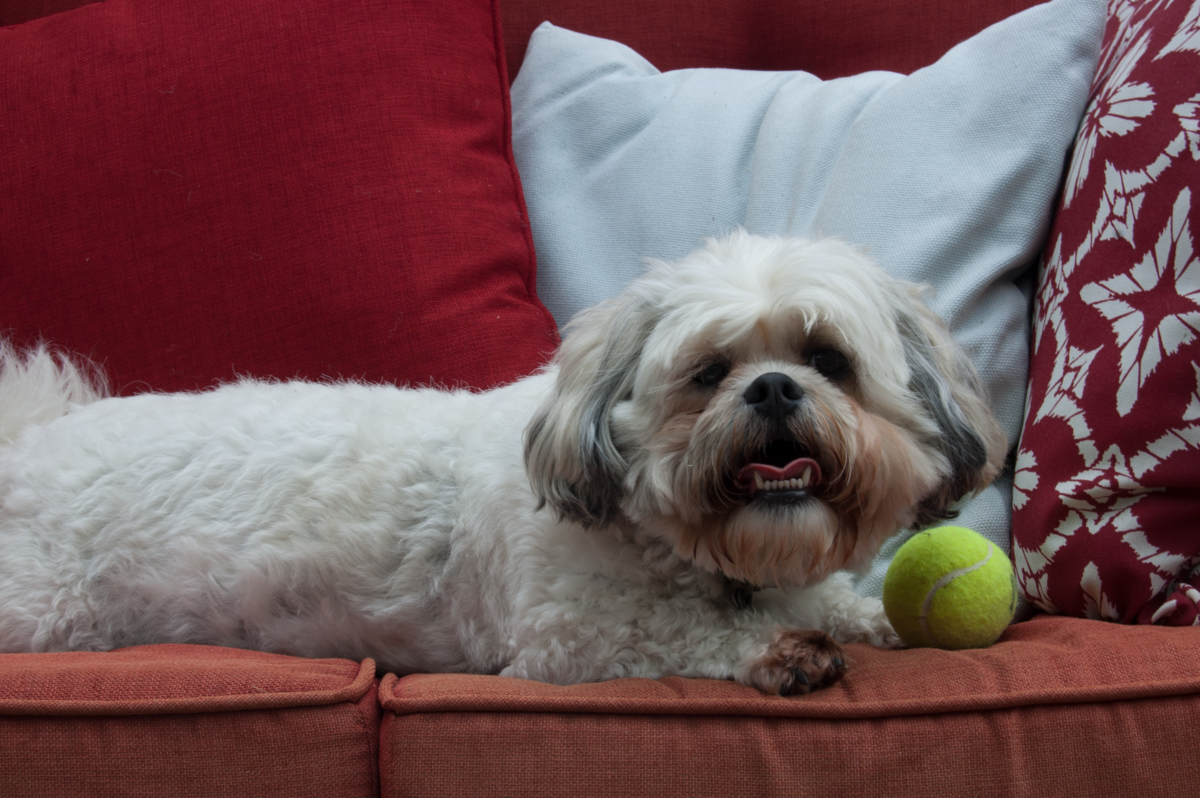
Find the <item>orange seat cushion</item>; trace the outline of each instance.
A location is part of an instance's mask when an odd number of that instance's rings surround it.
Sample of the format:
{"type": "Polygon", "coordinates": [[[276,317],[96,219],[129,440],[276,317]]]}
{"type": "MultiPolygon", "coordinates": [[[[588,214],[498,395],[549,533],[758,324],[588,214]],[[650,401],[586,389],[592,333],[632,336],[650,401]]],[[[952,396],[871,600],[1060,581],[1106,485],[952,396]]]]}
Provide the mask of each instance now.
{"type": "Polygon", "coordinates": [[[1174,785],[1195,783],[1200,770],[1193,743],[1183,732],[1200,714],[1200,629],[1142,628],[1046,616],[1013,627],[992,648],[957,652],[926,649],[890,652],[863,645],[849,646],[855,665],[839,685],[808,696],[780,698],[729,682],[669,678],[658,681],[635,679],[566,687],[495,677],[442,675],[385,676],[379,691],[384,715],[381,742],[381,785],[384,796],[476,794],[575,794],[583,783],[591,795],[687,796],[704,794],[805,795],[1081,795],[1166,794],[1174,785]]]}
{"type": "Polygon", "coordinates": [[[379,717],[373,661],[315,660],[206,646],[153,645],[106,652],[0,655],[0,795],[43,796],[113,795],[180,796],[376,796],[379,717]]]}

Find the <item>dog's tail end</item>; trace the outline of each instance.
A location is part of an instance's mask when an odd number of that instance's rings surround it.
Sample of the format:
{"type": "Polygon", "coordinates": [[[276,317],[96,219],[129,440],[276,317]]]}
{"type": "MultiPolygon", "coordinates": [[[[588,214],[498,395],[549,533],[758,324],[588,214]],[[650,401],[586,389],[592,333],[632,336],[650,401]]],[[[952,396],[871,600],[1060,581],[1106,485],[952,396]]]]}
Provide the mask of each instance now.
{"type": "Polygon", "coordinates": [[[44,343],[26,351],[20,351],[8,341],[0,341],[0,445],[9,444],[26,426],[48,423],[77,407],[109,396],[108,385],[99,366],[85,359],[69,357],[44,343]]]}

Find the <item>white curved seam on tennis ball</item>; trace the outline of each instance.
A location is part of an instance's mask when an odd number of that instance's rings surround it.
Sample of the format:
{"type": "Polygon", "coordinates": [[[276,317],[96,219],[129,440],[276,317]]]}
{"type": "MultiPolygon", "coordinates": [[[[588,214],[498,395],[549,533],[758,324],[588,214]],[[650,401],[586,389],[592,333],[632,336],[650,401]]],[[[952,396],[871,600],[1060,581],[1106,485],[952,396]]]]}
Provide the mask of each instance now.
{"type": "Polygon", "coordinates": [[[928,639],[939,645],[940,643],[930,630],[927,619],[936,593],[955,579],[983,567],[990,561],[994,548],[992,544],[988,542],[988,548],[986,556],[980,561],[972,565],[957,569],[946,574],[937,581],[930,589],[923,602],[919,622],[922,629],[928,639]]]}

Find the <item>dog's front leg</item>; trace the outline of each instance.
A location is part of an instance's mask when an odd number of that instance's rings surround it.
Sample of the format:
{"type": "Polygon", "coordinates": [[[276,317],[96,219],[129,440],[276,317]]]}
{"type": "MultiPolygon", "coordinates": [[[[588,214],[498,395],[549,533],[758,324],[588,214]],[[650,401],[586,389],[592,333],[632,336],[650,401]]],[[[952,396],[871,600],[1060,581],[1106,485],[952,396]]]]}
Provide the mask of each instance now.
{"type": "Polygon", "coordinates": [[[805,588],[788,590],[766,589],[754,594],[753,606],[771,615],[787,628],[819,628],[841,643],[865,643],[884,648],[898,648],[903,646],[889,621],[882,603],[878,598],[856,595],[850,574],[839,572],[816,584],[805,588]]]}
{"type": "Polygon", "coordinates": [[[841,644],[820,630],[784,629],[772,615],[751,609],[717,607],[695,599],[690,602],[666,601],[635,616],[621,611],[620,601],[608,607],[608,612],[588,612],[578,607],[541,608],[536,625],[525,633],[514,658],[500,674],[561,684],[571,684],[625,677],[658,678],[672,676],[730,679],[767,692],[784,695],[809,692],[834,683],[843,676],[850,662],[841,644]]]}

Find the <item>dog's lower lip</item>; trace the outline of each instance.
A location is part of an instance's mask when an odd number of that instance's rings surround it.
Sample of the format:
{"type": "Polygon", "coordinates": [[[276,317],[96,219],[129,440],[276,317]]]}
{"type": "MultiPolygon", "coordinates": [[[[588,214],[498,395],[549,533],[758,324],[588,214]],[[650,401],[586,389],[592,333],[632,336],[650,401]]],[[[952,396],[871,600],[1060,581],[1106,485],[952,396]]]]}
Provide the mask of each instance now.
{"type": "Polygon", "coordinates": [[[797,505],[817,500],[816,495],[808,490],[773,491],[767,491],[755,492],[747,497],[747,504],[754,504],[766,506],[786,506],[797,505]]]}

